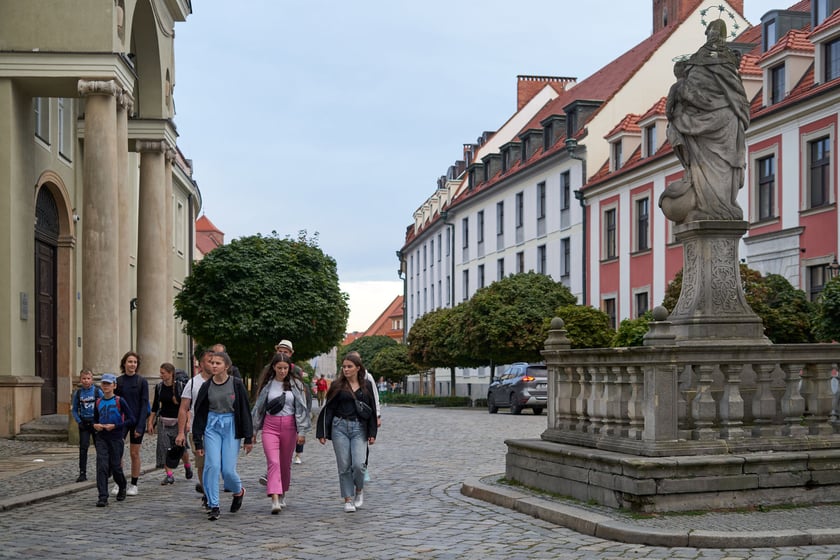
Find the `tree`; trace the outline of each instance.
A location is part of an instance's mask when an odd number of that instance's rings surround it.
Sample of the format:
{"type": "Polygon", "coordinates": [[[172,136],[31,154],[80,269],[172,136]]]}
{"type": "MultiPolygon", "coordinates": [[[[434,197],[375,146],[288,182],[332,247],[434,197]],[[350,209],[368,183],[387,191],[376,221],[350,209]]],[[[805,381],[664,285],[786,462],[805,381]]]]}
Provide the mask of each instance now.
{"type": "Polygon", "coordinates": [[[836,277],[827,282],[816,305],[816,309],[814,317],[813,331],[818,341],[825,342],[840,341],[840,277],[836,277]]]}
{"type": "Polygon", "coordinates": [[[374,336],[366,336],[358,338],[349,344],[340,348],[337,358],[337,367],[340,369],[344,356],[352,351],[358,352],[361,357],[362,362],[368,369],[378,353],[387,347],[396,346],[398,343],[390,337],[379,335],[374,336]]]}
{"type": "MultiPolygon", "coordinates": [[[[740,264],[740,273],[745,299],[754,312],[761,318],[765,328],[765,334],[774,344],[814,342],[814,335],[811,325],[811,317],[814,312],[814,308],[803,291],[795,288],[782,275],[772,274],[762,277],[760,273],[744,264],[740,264]]],[[[683,274],[681,270],[667,287],[662,305],[672,312],[676,305],[681,291],[683,274]]]]}
{"type": "Polygon", "coordinates": [[[565,324],[564,328],[567,332],[573,349],[588,348],[603,348],[610,347],[615,333],[609,316],[604,312],[589,306],[573,305],[565,305],[556,310],[556,316],[562,318],[565,324]]]}
{"type": "Polygon", "coordinates": [[[408,376],[418,374],[418,368],[409,359],[407,346],[403,344],[397,344],[385,347],[379,351],[371,362],[370,367],[377,377],[381,376],[395,382],[404,380],[408,376]]]}
{"type": "Polygon", "coordinates": [[[509,276],[478,290],[466,304],[463,321],[449,328],[462,330],[465,352],[474,359],[488,360],[494,363],[510,363],[518,361],[541,361],[541,354],[547,335],[549,322],[558,307],[574,303],[577,299],[565,286],[542,274],[528,272],[509,276]]]}
{"type": "Polygon", "coordinates": [[[270,359],[277,341],[284,338],[294,340],[296,361],[307,359],[327,351],[338,343],[344,334],[349,313],[346,294],[340,292],[335,260],[321,251],[317,243],[317,234],[309,239],[303,230],[296,239],[280,239],[274,231],[270,237],[258,235],[240,238],[216,248],[195,264],[180,293],[175,296],[175,315],[185,322],[185,332],[204,346],[219,342],[225,344],[231,357],[245,373],[256,375],[270,359]]]}
{"type": "Polygon", "coordinates": [[[621,347],[640,346],[644,344],[644,337],[649,329],[648,323],[653,320],[653,312],[649,310],[639,317],[634,319],[626,319],[622,320],[612,341],[612,347],[621,347]]]}

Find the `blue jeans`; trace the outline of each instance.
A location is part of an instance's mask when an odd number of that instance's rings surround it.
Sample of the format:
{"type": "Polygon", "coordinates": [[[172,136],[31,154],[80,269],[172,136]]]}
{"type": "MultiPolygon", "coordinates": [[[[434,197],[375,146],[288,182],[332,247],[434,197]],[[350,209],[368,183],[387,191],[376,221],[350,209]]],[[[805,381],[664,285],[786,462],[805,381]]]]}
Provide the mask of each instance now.
{"type": "Polygon", "coordinates": [[[241,490],[241,480],[236,470],[240,444],[240,440],[235,438],[235,422],[233,413],[220,414],[209,411],[204,437],[204,451],[205,455],[203,475],[203,484],[209,507],[219,507],[219,479],[220,471],[223,478],[225,488],[237,495],[241,490]]]}
{"type": "Polygon", "coordinates": [[[341,493],[343,498],[354,497],[356,489],[362,490],[364,485],[365,461],[367,446],[367,437],[365,428],[359,421],[334,417],[332,428],[332,442],[337,464],[341,493]]]}

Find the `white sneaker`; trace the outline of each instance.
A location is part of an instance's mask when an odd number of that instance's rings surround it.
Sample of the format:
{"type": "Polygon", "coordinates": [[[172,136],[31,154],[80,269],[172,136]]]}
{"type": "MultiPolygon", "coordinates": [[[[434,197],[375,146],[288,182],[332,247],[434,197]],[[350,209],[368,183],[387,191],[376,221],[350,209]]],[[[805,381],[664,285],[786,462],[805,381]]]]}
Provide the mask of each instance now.
{"type": "Polygon", "coordinates": [[[126,494],[129,496],[134,496],[138,495],[138,486],[130,483],[127,485],[126,494]]]}
{"type": "Polygon", "coordinates": [[[276,514],[280,513],[282,509],[282,504],[278,501],[273,501],[272,504],[271,513],[276,515],[276,514]]]}
{"type": "Polygon", "coordinates": [[[363,491],[359,490],[356,494],[353,503],[355,507],[355,508],[359,508],[363,506],[364,500],[363,495],[363,491]]]}
{"type": "Polygon", "coordinates": [[[345,502],[344,505],[344,512],[347,513],[355,512],[356,511],[356,507],[354,505],[352,501],[350,502],[345,502]]]}
{"type": "Polygon", "coordinates": [[[285,495],[281,495],[280,498],[279,503],[281,507],[287,507],[287,505],[285,499],[285,495]]]}
{"type": "Polygon", "coordinates": [[[119,486],[116,484],[115,483],[111,489],[110,494],[111,496],[115,496],[118,494],[119,490],[119,486]]]}
{"type": "Polygon", "coordinates": [[[295,455],[293,462],[295,464],[302,464],[302,460],[299,455],[295,455]]]}

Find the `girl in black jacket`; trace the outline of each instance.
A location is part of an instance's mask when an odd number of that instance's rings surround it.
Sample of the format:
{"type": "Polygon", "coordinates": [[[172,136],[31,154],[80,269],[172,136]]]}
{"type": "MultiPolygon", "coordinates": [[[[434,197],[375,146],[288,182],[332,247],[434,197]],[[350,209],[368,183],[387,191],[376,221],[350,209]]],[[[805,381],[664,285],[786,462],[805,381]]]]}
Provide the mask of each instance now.
{"type": "Polygon", "coordinates": [[[341,493],[344,500],[344,512],[353,512],[363,505],[364,469],[367,445],[374,445],[377,434],[377,420],[375,410],[374,389],[365,378],[366,371],[358,355],[350,353],[343,359],[341,373],[331,385],[326,397],[326,403],[320,412],[317,423],[317,439],[324,445],[327,439],[331,439],[336,457],[341,493]]]}

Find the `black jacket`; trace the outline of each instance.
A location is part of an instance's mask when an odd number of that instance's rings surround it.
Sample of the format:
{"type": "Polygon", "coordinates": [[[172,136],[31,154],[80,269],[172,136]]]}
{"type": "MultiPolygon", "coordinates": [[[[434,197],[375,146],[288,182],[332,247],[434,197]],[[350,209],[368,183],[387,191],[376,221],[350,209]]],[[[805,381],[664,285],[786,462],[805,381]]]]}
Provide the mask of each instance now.
{"type": "MultiPolygon", "coordinates": [[[[236,439],[245,439],[244,444],[251,444],[253,436],[253,426],[247,389],[240,378],[229,376],[233,381],[235,394],[234,405],[235,435],[236,439]]],[[[196,398],[192,429],[194,442],[196,450],[204,449],[203,440],[209,412],[208,390],[213,380],[212,378],[203,383],[196,398]]]]}
{"type": "MultiPolygon", "coordinates": [[[[368,380],[364,380],[367,385],[367,392],[360,387],[355,394],[357,399],[367,404],[373,412],[367,420],[358,419],[365,425],[367,437],[376,437],[378,430],[377,424],[376,405],[373,395],[374,388],[368,380]]],[[[320,412],[317,420],[316,435],[316,439],[331,439],[332,422],[335,414],[335,395],[325,403],[320,412]]]]}

